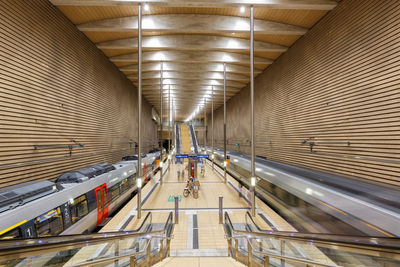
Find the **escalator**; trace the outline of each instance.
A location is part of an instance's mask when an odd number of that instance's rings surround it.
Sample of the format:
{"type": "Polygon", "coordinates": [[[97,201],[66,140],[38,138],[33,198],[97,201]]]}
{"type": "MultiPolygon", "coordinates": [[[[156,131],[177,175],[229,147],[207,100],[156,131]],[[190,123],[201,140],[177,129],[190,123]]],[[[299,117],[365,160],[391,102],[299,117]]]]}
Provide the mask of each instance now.
{"type": "Polygon", "coordinates": [[[181,141],[181,135],[180,124],[176,123],[175,126],[175,138],[176,150],[176,154],[182,154],[181,141]]]}
{"type": "Polygon", "coordinates": [[[228,247],[231,257],[249,266],[350,266],[380,266],[384,267],[393,266],[400,266],[400,238],[380,237],[348,236],[344,235],[302,233],[296,232],[270,231],[261,229],[253,219],[253,217],[247,212],[245,216],[245,223],[232,223],[228,213],[226,211],[223,218],[225,218],[224,227],[228,242],[228,247]]]}
{"type": "Polygon", "coordinates": [[[194,129],[193,125],[189,125],[190,134],[192,146],[194,149],[194,153],[197,154],[198,154],[198,144],[196,135],[194,129]]]}
{"type": "Polygon", "coordinates": [[[81,235],[74,235],[23,239],[0,240],[0,266],[91,266],[113,264],[113,266],[149,266],[161,261],[169,255],[170,247],[170,241],[174,226],[171,212],[166,220],[163,224],[152,223],[152,214],[149,212],[139,228],[133,231],[126,231],[110,232],[81,235]]]}

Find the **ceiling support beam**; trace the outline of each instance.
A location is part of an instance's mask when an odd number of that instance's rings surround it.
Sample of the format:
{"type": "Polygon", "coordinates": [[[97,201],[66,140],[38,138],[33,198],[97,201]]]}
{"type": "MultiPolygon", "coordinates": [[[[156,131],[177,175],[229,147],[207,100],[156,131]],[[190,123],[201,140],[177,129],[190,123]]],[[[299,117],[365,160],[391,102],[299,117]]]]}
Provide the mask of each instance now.
{"type": "MultiPolygon", "coordinates": [[[[144,16],[142,26],[144,31],[159,32],[166,32],[169,34],[179,33],[188,34],[198,34],[243,33],[248,33],[249,25],[248,19],[240,17],[215,15],[193,14],[164,14],[160,15],[152,15],[144,16]]],[[[137,16],[127,17],[108,19],[85,23],[77,26],[80,31],[87,32],[137,32],[137,16]]],[[[306,28],[265,20],[255,20],[255,34],[275,34],[290,35],[303,35],[307,32],[306,28]]]]}
{"type": "MultiPolygon", "coordinates": [[[[214,88],[218,88],[219,85],[222,89],[223,84],[224,83],[219,80],[211,80],[197,79],[189,80],[169,79],[164,79],[163,82],[164,85],[175,85],[196,86],[200,86],[204,88],[204,87],[208,86],[210,88],[213,84],[214,88]]],[[[144,86],[149,85],[158,86],[160,83],[159,79],[147,79],[142,82],[143,87],[144,86]]],[[[242,83],[235,81],[227,81],[227,86],[238,88],[242,88],[246,86],[246,83],[242,83]]],[[[138,84],[134,82],[135,86],[136,85],[138,84]]]]}
{"type": "MultiPolygon", "coordinates": [[[[334,1],[330,0],[217,0],[219,1],[211,0],[146,0],[146,3],[157,6],[180,7],[189,7],[226,8],[227,6],[237,8],[248,5],[252,5],[255,7],[260,7],[272,9],[287,9],[310,10],[308,9],[317,10],[331,10],[338,4],[334,1]]],[[[128,6],[137,5],[143,0],[49,0],[53,5],[66,6],[128,6]]]]}
{"type": "MultiPolygon", "coordinates": [[[[210,72],[198,73],[191,72],[187,73],[177,72],[163,72],[162,77],[165,79],[185,79],[183,80],[191,79],[218,80],[224,80],[224,75],[220,73],[214,73],[210,72]]],[[[226,79],[229,80],[238,81],[244,83],[248,83],[249,81],[249,77],[243,75],[233,74],[230,73],[226,75],[226,79]]],[[[143,74],[142,79],[151,79],[160,78],[160,73],[152,72],[148,72],[148,73],[143,74]]],[[[135,80],[135,82],[138,78],[138,75],[136,74],[126,76],[131,80],[135,80]]]]}
{"type": "MultiPolygon", "coordinates": [[[[184,50],[195,51],[204,50],[208,51],[213,50],[228,50],[233,52],[237,51],[242,52],[246,52],[250,50],[248,39],[229,37],[202,35],[161,35],[159,36],[149,36],[143,37],[142,45],[143,49],[180,50],[184,50]]],[[[96,46],[100,49],[137,49],[137,38],[126,38],[98,43],[96,46]]],[[[285,52],[288,48],[284,46],[266,42],[259,41],[255,41],[255,52],[285,52]]]]}
{"type": "MultiPolygon", "coordinates": [[[[249,55],[226,52],[208,51],[210,52],[194,51],[157,51],[153,52],[144,52],[141,59],[145,62],[173,62],[196,63],[200,63],[217,62],[222,63],[226,62],[228,63],[249,64],[249,55]]],[[[109,58],[113,62],[129,62],[136,63],[138,58],[137,53],[132,53],[111,57],[109,58]]],[[[268,65],[273,63],[272,59],[268,59],[260,57],[254,57],[255,64],[264,65],[268,65]]]]}
{"type": "MultiPolygon", "coordinates": [[[[197,73],[202,72],[214,72],[223,73],[223,69],[220,64],[216,63],[203,63],[193,64],[187,63],[167,62],[163,62],[163,70],[171,72],[193,72],[197,73]]],[[[250,75],[250,68],[245,66],[238,65],[232,64],[226,64],[226,72],[229,73],[246,74],[250,75]]],[[[156,62],[150,62],[142,64],[142,72],[159,72],[161,63],[156,62]]],[[[123,72],[137,72],[137,65],[134,64],[119,68],[123,72]]],[[[260,74],[262,70],[255,70],[255,75],[260,74]]]]}

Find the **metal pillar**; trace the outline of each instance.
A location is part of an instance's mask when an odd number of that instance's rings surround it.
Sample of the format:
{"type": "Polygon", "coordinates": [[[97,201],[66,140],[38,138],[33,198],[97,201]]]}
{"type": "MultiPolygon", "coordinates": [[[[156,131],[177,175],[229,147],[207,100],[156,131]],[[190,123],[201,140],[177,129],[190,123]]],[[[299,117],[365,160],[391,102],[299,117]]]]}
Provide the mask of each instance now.
{"type": "Polygon", "coordinates": [[[171,124],[171,120],[170,122],[171,114],[171,105],[170,90],[170,86],[169,84],[168,97],[168,141],[169,139],[168,144],[168,151],[170,154],[171,146],[171,130],[170,132],[171,124]]]}
{"type": "MultiPolygon", "coordinates": [[[[174,102],[175,101],[171,100],[171,127],[175,127],[174,126],[174,102]]],[[[171,150],[173,150],[174,144],[174,132],[173,128],[171,128],[171,150]]]]}
{"type": "Polygon", "coordinates": [[[223,198],[221,195],[219,198],[219,224],[222,224],[223,222],[223,198]]]}
{"type": "MultiPolygon", "coordinates": [[[[251,137],[251,178],[255,178],[255,143],[254,120],[254,8],[255,7],[251,6],[250,11],[250,83],[251,105],[251,111],[250,109],[251,115],[250,121],[251,137]]],[[[252,216],[255,216],[255,186],[252,186],[251,213],[252,216]]]]}
{"type": "Polygon", "coordinates": [[[163,124],[163,62],[161,62],[160,65],[160,184],[164,183],[163,182],[163,148],[162,144],[163,124]]]}
{"type": "Polygon", "coordinates": [[[204,99],[204,115],[203,122],[203,126],[204,132],[203,130],[204,138],[204,148],[206,151],[206,99],[204,99]]]}
{"type": "MultiPolygon", "coordinates": [[[[141,203],[142,205],[141,200],[141,186],[139,187],[138,185],[137,198],[137,218],[140,219],[141,217],[141,203]]],[[[140,177],[139,179],[141,179],[140,177]]]]}
{"type": "Polygon", "coordinates": [[[224,98],[224,126],[223,130],[224,134],[224,183],[228,182],[227,181],[226,173],[227,165],[227,159],[226,146],[227,142],[226,137],[226,64],[225,62],[223,66],[224,74],[224,85],[223,90],[224,90],[223,94],[224,98]]]}
{"type": "Polygon", "coordinates": [[[174,197],[175,205],[175,224],[178,224],[179,222],[179,197],[177,196],[174,197]]]}
{"type": "MultiPolygon", "coordinates": [[[[141,125],[142,123],[142,6],[140,3],[138,6],[138,167],[137,178],[141,180],[142,174],[142,162],[141,158],[142,146],[141,125]]],[[[137,216],[140,220],[141,217],[141,189],[138,189],[138,195],[137,216]]]]}
{"type": "Polygon", "coordinates": [[[211,113],[212,121],[212,168],[214,172],[214,111],[213,113],[214,109],[214,88],[212,85],[212,109],[211,113]]]}

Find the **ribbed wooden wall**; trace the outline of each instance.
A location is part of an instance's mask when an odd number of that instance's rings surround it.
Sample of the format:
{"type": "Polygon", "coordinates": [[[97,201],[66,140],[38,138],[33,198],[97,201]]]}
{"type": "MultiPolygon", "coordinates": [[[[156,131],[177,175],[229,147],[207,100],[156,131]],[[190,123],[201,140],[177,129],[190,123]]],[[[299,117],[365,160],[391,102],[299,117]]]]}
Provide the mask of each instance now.
{"type": "MultiPolygon", "coordinates": [[[[271,66],[255,79],[256,153],[272,160],[288,163],[308,168],[322,170],[356,178],[399,186],[400,182],[400,8],[400,0],[343,0],[338,6],[320,21],[271,66]],[[315,146],[311,153],[309,145],[301,145],[300,142],[311,138],[317,142],[343,142],[343,144],[328,144],[315,146]]],[[[246,88],[228,102],[228,140],[242,140],[241,151],[249,152],[249,144],[243,141],[249,139],[249,89],[246,88]]],[[[215,138],[221,143],[223,111],[221,107],[215,114],[215,138]]],[[[208,132],[209,143],[211,138],[211,131],[208,132]]]]}
{"type": "MultiPolygon", "coordinates": [[[[137,140],[137,90],[113,64],[55,7],[46,0],[8,0],[0,2],[0,187],[26,181],[56,178],[62,172],[96,163],[119,161],[123,155],[134,152],[126,142],[137,140]],[[77,143],[84,144],[84,148],[74,148],[70,158],[68,149],[34,149],[34,145],[73,145],[77,143]]],[[[151,140],[155,140],[157,134],[155,124],[151,119],[151,106],[144,100],[143,111],[143,131],[145,146],[151,146],[151,140]]]]}

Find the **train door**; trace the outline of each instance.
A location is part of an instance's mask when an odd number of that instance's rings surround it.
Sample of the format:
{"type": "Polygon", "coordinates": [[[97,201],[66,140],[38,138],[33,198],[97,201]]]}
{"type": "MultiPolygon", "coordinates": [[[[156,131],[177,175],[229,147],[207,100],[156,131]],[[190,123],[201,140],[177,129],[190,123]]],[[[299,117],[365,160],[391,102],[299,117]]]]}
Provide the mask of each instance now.
{"type": "Polygon", "coordinates": [[[95,189],[95,193],[96,197],[98,214],[97,219],[97,225],[99,225],[102,221],[108,217],[108,207],[109,203],[108,198],[108,193],[107,189],[106,184],[103,184],[95,189]]]}

